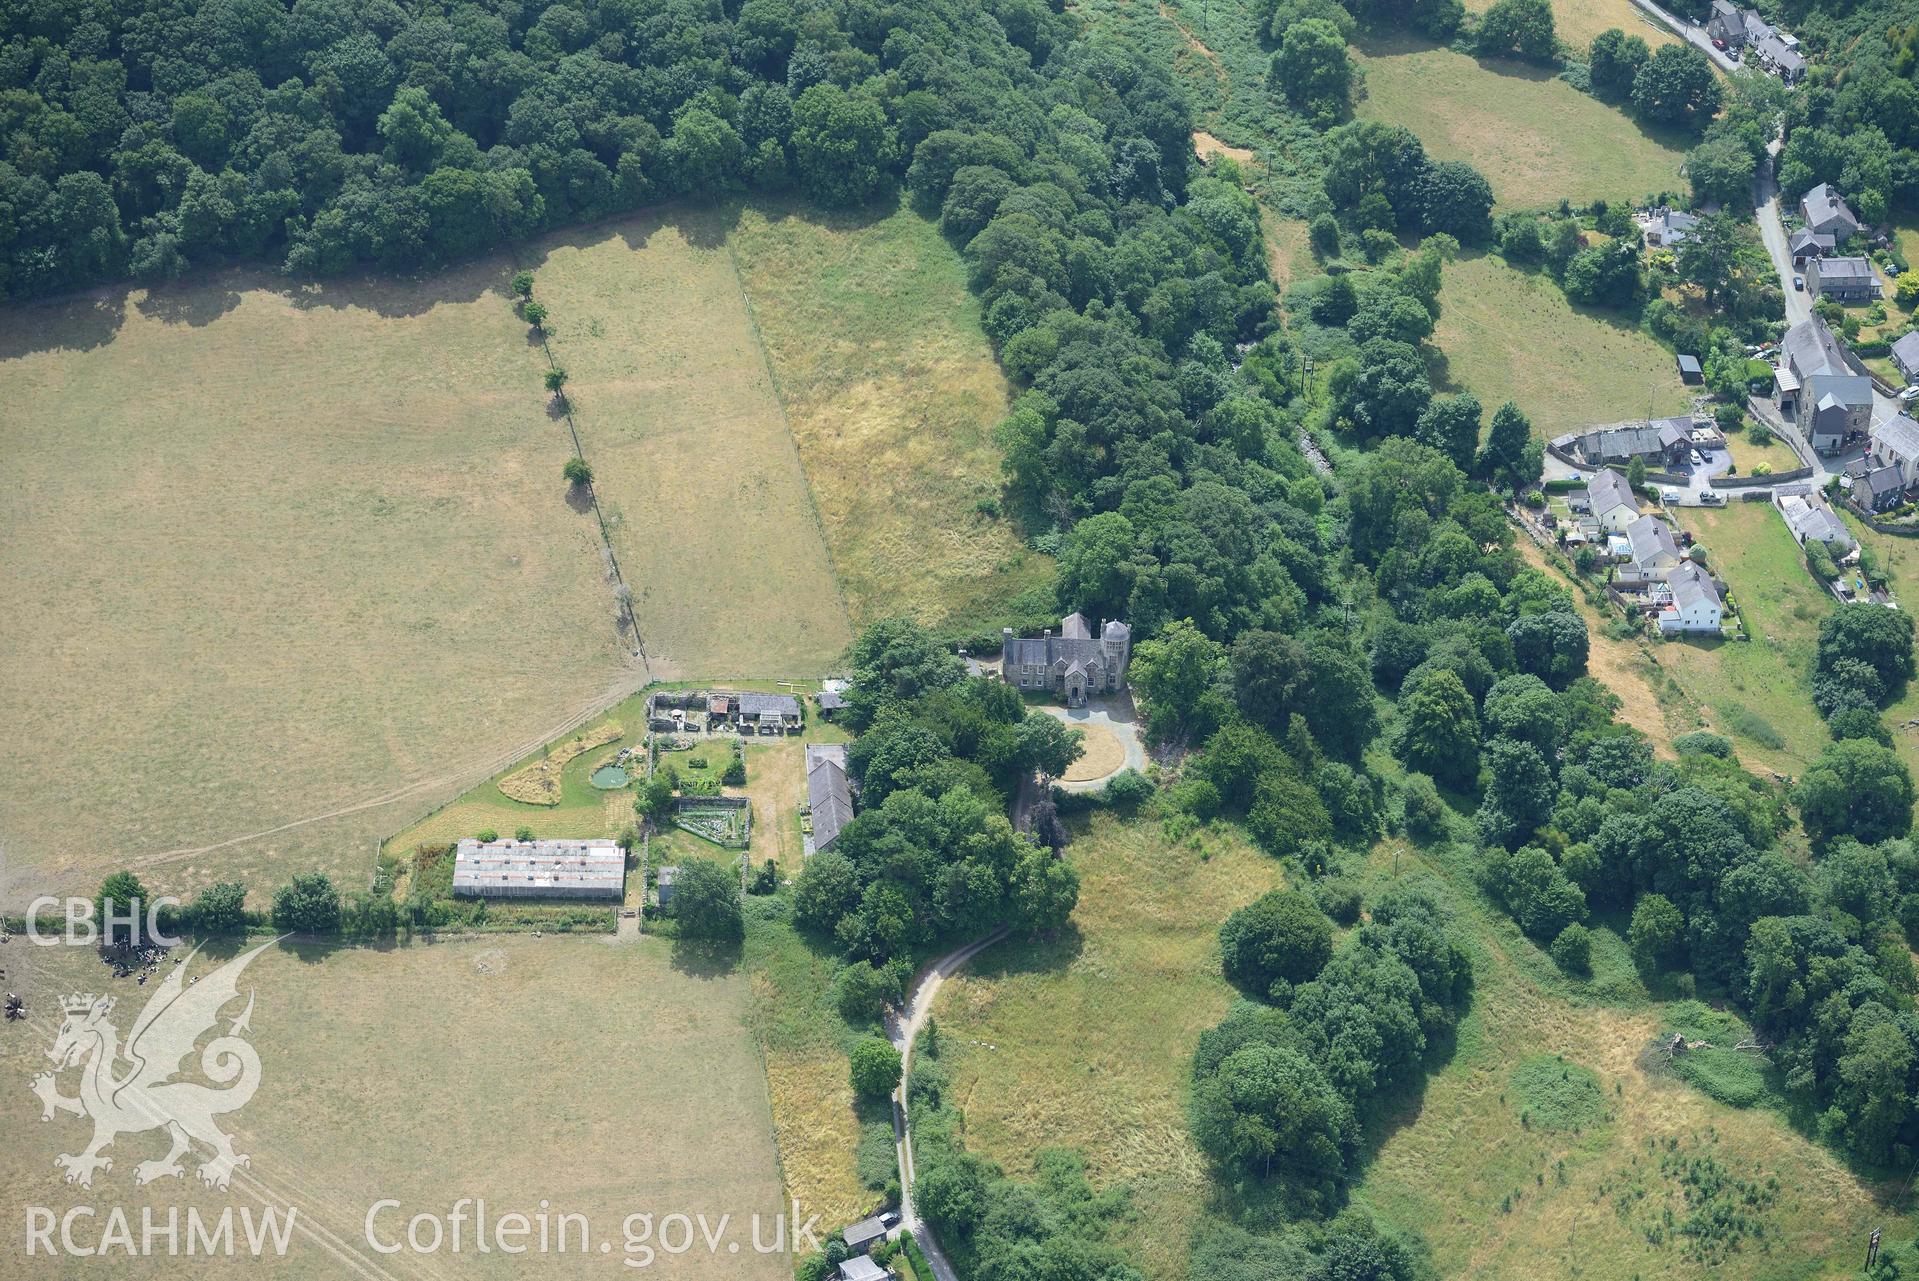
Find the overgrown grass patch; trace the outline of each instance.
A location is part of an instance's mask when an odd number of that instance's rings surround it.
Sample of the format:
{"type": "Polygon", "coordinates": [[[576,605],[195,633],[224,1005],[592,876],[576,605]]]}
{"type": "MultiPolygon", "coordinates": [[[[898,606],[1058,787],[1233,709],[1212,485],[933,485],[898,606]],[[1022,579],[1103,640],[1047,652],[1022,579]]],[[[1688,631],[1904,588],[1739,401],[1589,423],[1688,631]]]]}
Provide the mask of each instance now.
{"type": "Polygon", "coordinates": [[[1665,1011],[1667,1041],[1674,1033],[1689,1042],[1704,1042],[1696,1048],[1670,1052],[1669,1060],[1672,1073],[1715,1099],[1730,1106],[1744,1108],[1768,1101],[1778,1101],[1766,1059],[1755,1051],[1734,1048],[1751,1037],[1751,1030],[1731,1012],[1713,1009],[1697,1001],[1681,1001],[1665,1011]]]}
{"type": "Polygon", "coordinates": [[[1538,1054],[1523,1061],[1512,1073],[1511,1086],[1522,1124],[1551,1131],[1580,1132],[1608,1119],[1605,1100],[1598,1077],[1589,1069],[1560,1055],[1538,1054]]]}

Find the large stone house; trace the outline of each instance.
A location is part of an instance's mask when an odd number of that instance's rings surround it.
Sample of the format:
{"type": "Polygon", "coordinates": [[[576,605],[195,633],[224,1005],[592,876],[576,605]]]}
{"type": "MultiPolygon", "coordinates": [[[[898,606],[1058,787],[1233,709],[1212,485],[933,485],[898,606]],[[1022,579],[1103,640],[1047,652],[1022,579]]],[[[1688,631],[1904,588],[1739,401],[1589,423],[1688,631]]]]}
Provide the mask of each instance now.
{"type": "Polygon", "coordinates": [[[1806,227],[1814,233],[1832,235],[1840,243],[1861,231],[1862,225],[1840,194],[1828,183],[1821,183],[1807,191],[1801,201],[1800,212],[1806,227]]]}
{"type": "Polygon", "coordinates": [[[1814,450],[1825,455],[1843,451],[1849,438],[1865,435],[1870,426],[1873,402],[1871,378],[1855,370],[1847,361],[1840,345],[1823,320],[1815,316],[1792,327],[1783,338],[1780,360],[1775,372],[1775,394],[1781,413],[1795,422],[1814,450]]]}
{"type": "Polygon", "coordinates": [[[1082,614],[1076,612],[1063,618],[1057,636],[1049,629],[1037,638],[1017,638],[1010,627],[1003,630],[1001,679],[1022,690],[1046,690],[1062,697],[1070,707],[1082,704],[1089,695],[1120,692],[1124,687],[1125,675],[1130,659],[1130,627],[1122,621],[1103,622],[1095,632],[1082,614]]]}
{"type": "Polygon", "coordinates": [[[1811,259],[1804,268],[1806,289],[1813,296],[1848,303],[1868,302],[1880,294],[1880,286],[1869,260],[1862,256],[1836,256],[1811,259]]]}

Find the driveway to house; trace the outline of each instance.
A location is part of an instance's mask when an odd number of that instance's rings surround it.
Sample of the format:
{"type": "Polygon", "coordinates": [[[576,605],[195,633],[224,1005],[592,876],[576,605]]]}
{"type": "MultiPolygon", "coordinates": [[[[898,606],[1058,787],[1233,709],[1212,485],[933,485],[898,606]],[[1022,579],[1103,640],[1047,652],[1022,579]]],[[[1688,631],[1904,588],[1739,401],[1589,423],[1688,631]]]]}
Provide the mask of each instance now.
{"type": "Polygon", "coordinates": [[[901,1191],[900,1226],[888,1234],[896,1237],[900,1229],[912,1230],[938,1281],[959,1281],[958,1275],[940,1248],[932,1230],[918,1217],[912,1196],[916,1176],[906,1102],[913,1044],[929,1017],[932,1005],[944,980],[960,970],[976,954],[1007,936],[1011,929],[1004,927],[938,958],[916,979],[903,1015],[889,1016],[887,1023],[889,1038],[902,1055],[901,1081],[892,1098],[901,1191]]]}
{"type": "Polygon", "coordinates": [[[1128,768],[1144,772],[1147,758],[1130,695],[1122,694],[1110,698],[1090,699],[1085,706],[1072,708],[1048,707],[1044,711],[1070,726],[1093,726],[1101,728],[1118,738],[1124,749],[1124,763],[1097,779],[1075,781],[1054,780],[1054,785],[1063,791],[1077,793],[1098,791],[1115,775],[1128,768]]]}

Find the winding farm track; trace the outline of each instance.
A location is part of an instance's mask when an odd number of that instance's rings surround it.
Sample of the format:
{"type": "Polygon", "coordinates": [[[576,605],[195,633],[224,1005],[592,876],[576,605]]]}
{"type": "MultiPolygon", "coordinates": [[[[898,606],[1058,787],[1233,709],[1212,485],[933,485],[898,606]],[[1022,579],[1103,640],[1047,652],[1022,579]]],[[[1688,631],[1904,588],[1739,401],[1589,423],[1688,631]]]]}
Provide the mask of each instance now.
{"type": "Polygon", "coordinates": [[[930,1016],[932,1005],[944,980],[961,970],[976,954],[1007,936],[1011,928],[1005,927],[954,950],[935,960],[916,979],[903,1015],[888,1018],[889,1038],[902,1055],[901,1083],[892,1097],[901,1193],[900,1227],[913,1232],[938,1281],[959,1281],[958,1275],[941,1249],[930,1228],[918,1217],[913,1200],[913,1186],[916,1175],[906,1103],[913,1044],[930,1016]]]}

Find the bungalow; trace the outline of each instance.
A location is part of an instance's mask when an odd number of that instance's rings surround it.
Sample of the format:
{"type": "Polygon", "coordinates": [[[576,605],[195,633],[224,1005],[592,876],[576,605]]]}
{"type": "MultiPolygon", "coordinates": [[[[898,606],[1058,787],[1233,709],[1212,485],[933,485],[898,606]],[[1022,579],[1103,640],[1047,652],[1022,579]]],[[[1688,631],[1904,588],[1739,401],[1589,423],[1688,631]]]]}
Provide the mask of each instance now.
{"type": "Polygon", "coordinates": [[[1902,488],[1910,488],[1919,482],[1919,422],[1904,414],[1897,414],[1874,426],[1871,432],[1872,452],[1882,464],[1897,469],[1902,488]]]}
{"type": "Polygon", "coordinates": [[[1800,214],[1807,228],[1815,233],[1833,235],[1836,242],[1842,242],[1861,231],[1862,225],[1841,196],[1829,183],[1821,183],[1806,192],[1800,203],[1800,214]]]}
{"type": "Polygon", "coordinates": [[[1717,634],[1722,630],[1723,602],[1717,587],[1708,573],[1694,562],[1686,561],[1676,568],[1669,577],[1655,617],[1661,634],[1717,634]]]}
{"type": "Polygon", "coordinates": [[[1825,501],[1819,492],[1808,487],[1792,486],[1775,491],[1774,501],[1795,541],[1803,547],[1810,541],[1826,544],[1840,543],[1842,555],[1854,546],[1854,540],[1843,522],[1825,501]]]}
{"type": "Polygon", "coordinates": [[[1795,266],[1803,269],[1808,260],[1832,254],[1836,247],[1836,239],[1832,234],[1818,233],[1804,227],[1792,232],[1789,238],[1789,250],[1795,266]]]}
{"type": "Polygon", "coordinates": [[[1880,295],[1880,285],[1869,260],[1861,255],[1811,259],[1805,267],[1806,289],[1811,296],[1831,298],[1840,302],[1866,302],[1880,295]]]}
{"type": "Polygon", "coordinates": [[[1588,483],[1587,495],[1591,515],[1601,528],[1612,533],[1623,533],[1630,524],[1641,517],[1641,509],[1624,475],[1612,468],[1601,468],[1588,483]]]}
{"type": "Polygon", "coordinates": [[[1919,379],[1919,332],[1912,332],[1902,336],[1891,344],[1889,355],[1892,363],[1909,384],[1919,379]]]}
{"type": "Polygon", "coordinates": [[[1645,237],[1647,245],[1657,247],[1673,247],[1684,242],[1699,220],[1697,216],[1684,211],[1663,207],[1654,213],[1647,226],[1645,237]]]}
{"type": "Polygon", "coordinates": [[[1666,579],[1682,559],[1680,550],[1669,525],[1654,514],[1646,514],[1634,521],[1625,531],[1632,567],[1637,577],[1644,580],[1657,581],[1666,579]]]}
{"type": "Polygon", "coordinates": [[[1677,466],[1684,462],[1689,452],[1692,421],[1689,417],[1672,417],[1590,430],[1573,438],[1573,448],[1588,465],[1624,464],[1641,457],[1651,467],[1677,466]]]}

